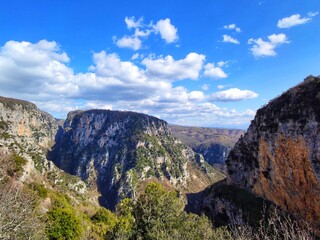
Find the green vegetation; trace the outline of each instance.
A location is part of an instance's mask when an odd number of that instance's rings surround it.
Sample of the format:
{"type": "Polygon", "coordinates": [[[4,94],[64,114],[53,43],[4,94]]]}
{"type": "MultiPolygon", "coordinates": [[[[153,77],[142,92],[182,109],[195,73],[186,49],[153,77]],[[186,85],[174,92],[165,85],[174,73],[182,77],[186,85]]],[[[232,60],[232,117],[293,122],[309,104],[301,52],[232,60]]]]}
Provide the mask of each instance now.
{"type": "Polygon", "coordinates": [[[49,192],[48,189],[47,189],[41,184],[33,182],[29,184],[29,188],[35,192],[37,196],[39,196],[41,198],[45,198],[47,197],[49,192]]]}
{"type": "Polygon", "coordinates": [[[34,154],[31,154],[33,162],[34,162],[34,165],[37,171],[38,170],[39,172],[43,172],[42,171],[44,167],[44,163],[45,161],[41,156],[41,155],[37,153],[32,153],[34,154]]]}
{"type": "Polygon", "coordinates": [[[0,130],[7,130],[8,126],[7,122],[1,120],[0,123],[0,130]]]}
{"type": "Polygon", "coordinates": [[[111,239],[161,239],[165,240],[176,239],[213,239],[215,233],[212,230],[211,224],[207,218],[203,216],[199,216],[192,214],[188,214],[183,211],[184,206],[183,202],[179,198],[177,192],[173,191],[168,191],[163,188],[161,184],[155,183],[149,183],[146,187],[145,191],[141,194],[135,202],[129,199],[125,199],[120,202],[117,207],[117,211],[118,221],[113,230],[109,232],[107,236],[111,239]]]}
{"type": "Polygon", "coordinates": [[[27,160],[20,156],[15,153],[11,156],[12,166],[8,167],[8,171],[9,175],[13,176],[18,175],[20,175],[23,169],[23,167],[27,162],[27,160]]]}
{"type": "Polygon", "coordinates": [[[75,212],[70,209],[57,207],[54,207],[53,209],[49,211],[48,216],[48,221],[46,231],[48,238],[53,240],[64,239],[79,239],[81,235],[82,231],[80,223],[80,219],[75,215],[75,212]]]}
{"type": "Polygon", "coordinates": [[[6,140],[12,137],[11,136],[9,133],[3,132],[1,134],[0,132],[0,137],[6,140]]]}

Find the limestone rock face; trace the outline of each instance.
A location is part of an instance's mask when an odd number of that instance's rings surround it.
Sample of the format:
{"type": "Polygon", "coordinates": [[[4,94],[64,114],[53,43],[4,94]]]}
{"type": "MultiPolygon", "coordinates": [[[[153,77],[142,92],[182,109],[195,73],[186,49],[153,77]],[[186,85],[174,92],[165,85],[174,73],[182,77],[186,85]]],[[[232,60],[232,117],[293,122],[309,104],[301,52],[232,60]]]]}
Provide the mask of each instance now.
{"type": "Polygon", "coordinates": [[[221,179],[222,175],[209,166],[200,155],[196,154],[189,148],[173,137],[167,123],[154,117],[139,113],[104,110],[90,110],[88,111],[78,111],[69,113],[60,137],[49,156],[59,167],[67,172],[77,176],[91,184],[96,184],[102,196],[101,203],[110,209],[114,208],[117,202],[125,197],[135,197],[139,183],[153,179],[157,180],[169,186],[186,192],[191,191],[199,191],[211,184],[216,177],[221,179]]]}
{"type": "Polygon", "coordinates": [[[310,222],[320,226],[320,78],[310,76],[300,84],[290,89],[278,97],[271,101],[265,106],[258,110],[256,115],[244,137],[239,140],[230,154],[227,161],[227,168],[228,174],[227,179],[228,183],[247,190],[271,201],[280,206],[285,210],[301,217],[310,222]]]}
{"type": "Polygon", "coordinates": [[[32,103],[20,100],[0,97],[0,128],[6,131],[7,134],[23,137],[27,140],[32,141],[45,148],[47,148],[53,145],[58,128],[54,118],[47,113],[40,110],[32,103]]]}

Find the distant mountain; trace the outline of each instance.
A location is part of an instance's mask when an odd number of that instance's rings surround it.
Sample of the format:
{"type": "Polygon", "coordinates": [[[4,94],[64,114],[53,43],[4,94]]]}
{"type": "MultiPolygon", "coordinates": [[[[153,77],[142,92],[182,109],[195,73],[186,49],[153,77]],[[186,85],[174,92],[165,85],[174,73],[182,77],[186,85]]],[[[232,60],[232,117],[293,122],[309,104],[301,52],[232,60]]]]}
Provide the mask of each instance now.
{"type": "Polygon", "coordinates": [[[102,196],[100,200],[101,204],[112,209],[124,197],[136,197],[140,185],[151,180],[159,181],[163,184],[179,190],[185,193],[200,191],[219,179],[224,178],[221,174],[205,162],[201,155],[195,153],[188,147],[172,135],[167,123],[157,118],[140,113],[103,110],[90,110],[86,111],[78,111],[69,113],[61,134],[53,149],[49,154],[49,159],[53,160],[58,167],[73,175],[77,175],[83,180],[97,185],[102,196]]]}
{"type": "Polygon", "coordinates": [[[202,154],[207,162],[211,165],[218,165],[216,164],[224,165],[228,155],[231,150],[242,134],[243,136],[245,132],[243,130],[235,129],[209,128],[171,125],[170,126],[173,135],[179,139],[190,147],[196,152],[202,154]]]}

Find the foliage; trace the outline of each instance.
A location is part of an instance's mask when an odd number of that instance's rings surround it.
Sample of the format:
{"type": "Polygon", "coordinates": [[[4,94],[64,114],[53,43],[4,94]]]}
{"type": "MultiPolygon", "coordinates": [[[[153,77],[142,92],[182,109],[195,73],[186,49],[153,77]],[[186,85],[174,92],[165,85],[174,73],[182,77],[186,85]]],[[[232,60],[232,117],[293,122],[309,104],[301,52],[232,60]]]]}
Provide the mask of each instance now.
{"type": "Polygon", "coordinates": [[[14,166],[14,167],[13,171],[15,172],[19,172],[23,170],[23,166],[27,163],[27,160],[20,156],[16,154],[13,154],[12,158],[14,166]]]}
{"type": "Polygon", "coordinates": [[[133,201],[131,199],[125,198],[117,205],[116,211],[118,218],[118,220],[115,226],[112,230],[112,231],[107,234],[108,239],[118,239],[116,240],[125,239],[132,239],[132,238],[134,234],[134,229],[135,219],[133,215],[134,207],[133,201]]]}
{"type": "Polygon", "coordinates": [[[129,199],[124,199],[118,204],[117,209],[118,221],[111,233],[107,236],[111,239],[164,239],[168,240],[171,239],[211,239],[214,235],[211,224],[207,218],[203,216],[199,216],[192,214],[188,214],[183,211],[184,205],[176,191],[168,191],[163,188],[161,184],[157,183],[149,183],[143,193],[138,198],[136,203],[129,199]]]}
{"type": "Polygon", "coordinates": [[[117,223],[117,219],[118,220],[115,214],[110,211],[106,209],[101,207],[90,219],[95,225],[95,230],[98,234],[102,236],[108,233],[114,228],[117,223]]]}
{"type": "Polygon", "coordinates": [[[0,123],[0,130],[7,130],[8,126],[7,122],[1,120],[0,123]]]}
{"type": "Polygon", "coordinates": [[[0,174],[1,172],[4,176],[6,175],[12,177],[19,177],[22,173],[23,167],[27,162],[27,160],[15,153],[14,153],[10,155],[5,155],[1,154],[1,159],[0,174]]]}
{"type": "Polygon", "coordinates": [[[41,198],[46,198],[48,194],[48,189],[47,189],[41,184],[33,182],[34,183],[30,183],[29,186],[29,188],[37,193],[37,197],[38,196],[41,198]]]}
{"type": "Polygon", "coordinates": [[[167,191],[163,189],[162,185],[154,183],[150,183],[146,188],[145,193],[139,197],[134,209],[134,214],[136,221],[136,231],[137,237],[143,237],[147,239],[154,239],[163,238],[167,236],[173,235],[175,229],[180,225],[181,219],[181,214],[183,210],[183,203],[178,199],[176,191],[167,191]]]}
{"type": "Polygon", "coordinates": [[[48,221],[46,231],[48,238],[53,240],[68,239],[79,239],[81,235],[82,231],[79,219],[71,209],[58,207],[55,207],[49,211],[48,216],[48,221]]]}

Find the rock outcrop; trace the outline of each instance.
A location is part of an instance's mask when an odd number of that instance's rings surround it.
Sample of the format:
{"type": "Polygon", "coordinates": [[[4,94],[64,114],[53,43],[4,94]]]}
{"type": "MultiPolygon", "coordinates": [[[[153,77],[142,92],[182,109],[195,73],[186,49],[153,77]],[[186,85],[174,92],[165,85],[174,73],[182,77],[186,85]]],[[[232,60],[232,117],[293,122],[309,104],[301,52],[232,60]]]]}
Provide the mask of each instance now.
{"type": "Polygon", "coordinates": [[[47,152],[54,144],[58,131],[58,125],[53,117],[49,114],[38,109],[35,104],[22,100],[0,97],[0,183],[12,182],[24,186],[32,182],[39,184],[46,185],[50,188],[67,188],[70,192],[74,191],[83,194],[86,190],[86,184],[78,178],[65,173],[56,167],[52,162],[47,160],[46,156],[47,152]]]}
{"type": "Polygon", "coordinates": [[[55,138],[58,128],[54,118],[49,114],[38,109],[35,104],[25,101],[10,98],[0,97],[0,129],[7,134],[15,136],[22,137],[26,140],[33,142],[45,148],[48,148],[54,144],[55,138]]]}
{"type": "Polygon", "coordinates": [[[125,112],[105,110],[89,110],[70,112],[64,124],[63,132],[53,151],[49,154],[49,158],[55,162],[58,167],[73,175],[77,175],[90,184],[96,184],[101,194],[101,204],[112,209],[121,198],[128,197],[135,197],[138,191],[138,186],[143,182],[154,179],[185,193],[202,190],[216,180],[224,177],[205,162],[201,155],[195,153],[189,148],[173,137],[167,123],[164,121],[148,115],[131,112],[125,112]]]}
{"type": "Polygon", "coordinates": [[[251,192],[275,203],[283,209],[308,221],[320,227],[320,77],[309,76],[300,84],[290,89],[278,97],[271,101],[265,106],[258,110],[256,115],[243,138],[239,140],[230,154],[227,161],[227,168],[228,174],[227,179],[228,183],[251,192]]]}

